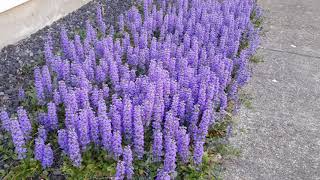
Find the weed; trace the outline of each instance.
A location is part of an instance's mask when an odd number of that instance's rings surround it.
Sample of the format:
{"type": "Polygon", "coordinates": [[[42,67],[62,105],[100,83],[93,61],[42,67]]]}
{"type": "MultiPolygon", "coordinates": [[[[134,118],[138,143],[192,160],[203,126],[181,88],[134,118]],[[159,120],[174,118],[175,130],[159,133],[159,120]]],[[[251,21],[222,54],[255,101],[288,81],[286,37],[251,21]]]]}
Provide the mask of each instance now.
{"type": "Polygon", "coordinates": [[[251,62],[257,64],[265,61],[263,59],[261,56],[255,55],[253,56],[248,60],[251,62]]]}

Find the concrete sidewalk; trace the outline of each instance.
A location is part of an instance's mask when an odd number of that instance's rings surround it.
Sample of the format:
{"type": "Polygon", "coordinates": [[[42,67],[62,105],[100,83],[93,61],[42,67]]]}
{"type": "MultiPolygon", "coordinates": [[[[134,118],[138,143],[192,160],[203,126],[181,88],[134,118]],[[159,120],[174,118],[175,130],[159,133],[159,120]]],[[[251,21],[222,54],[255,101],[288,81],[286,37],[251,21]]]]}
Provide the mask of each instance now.
{"type": "Polygon", "coordinates": [[[264,180],[281,180],[292,179],[315,180],[320,179],[320,10],[320,0],[260,0],[260,4],[266,11],[267,17],[265,27],[267,32],[262,44],[262,48],[259,53],[264,57],[264,62],[257,65],[253,68],[253,77],[246,89],[253,97],[253,109],[242,108],[239,119],[239,128],[243,130],[230,140],[232,144],[242,149],[241,157],[226,162],[225,179],[230,180],[242,179],[247,180],[255,179],[264,180]]]}
{"type": "Polygon", "coordinates": [[[0,13],[0,49],[6,45],[15,43],[22,39],[27,37],[31,34],[44,27],[51,24],[55,21],[75,10],[79,8],[83,5],[89,2],[91,0],[31,0],[23,4],[7,11],[0,13]]]}

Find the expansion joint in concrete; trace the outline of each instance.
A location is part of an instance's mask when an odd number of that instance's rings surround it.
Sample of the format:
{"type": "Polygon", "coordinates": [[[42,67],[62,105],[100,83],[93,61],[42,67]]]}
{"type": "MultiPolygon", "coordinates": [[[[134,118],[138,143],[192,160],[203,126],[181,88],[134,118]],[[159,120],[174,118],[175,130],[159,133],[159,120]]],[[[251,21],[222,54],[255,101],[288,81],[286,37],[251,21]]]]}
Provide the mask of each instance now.
{"type": "Polygon", "coordinates": [[[320,56],[316,56],[305,54],[294,52],[287,51],[278,49],[268,48],[263,48],[265,47],[261,48],[268,51],[277,52],[291,54],[297,55],[300,56],[313,58],[320,59],[320,56]]]}

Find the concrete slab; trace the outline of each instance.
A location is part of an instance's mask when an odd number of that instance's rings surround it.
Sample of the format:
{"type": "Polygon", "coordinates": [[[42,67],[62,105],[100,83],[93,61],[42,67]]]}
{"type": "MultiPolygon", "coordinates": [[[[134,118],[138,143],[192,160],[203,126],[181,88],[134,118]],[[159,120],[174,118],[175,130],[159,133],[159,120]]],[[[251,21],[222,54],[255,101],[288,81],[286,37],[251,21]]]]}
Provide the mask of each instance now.
{"type": "Polygon", "coordinates": [[[320,56],[320,10],[319,12],[320,4],[320,0],[283,0],[279,1],[273,0],[259,0],[259,2],[263,7],[266,11],[267,16],[265,30],[267,31],[267,35],[263,45],[265,48],[276,49],[284,51],[299,53],[306,55],[320,56]]]}
{"type": "Polygon", "coordinates": [[[6,45],[15,43],[20,40],[29,36],[29,35],[46,26],[49,25],[60,18],[77,9],[83,5],[89,2],[90,0],[31,0],[23,4],[7,11],[0,13],[0,49],[6,45]]]}
{"type": "Polygon", "coordinates": [[[253,109],[242,108],[239,118],[239,133],[231,139],[231,144],[241,148],[242,152],[241,157],[226,162],[225,179],[235,180],[239,179],[248,180],[254,179],[265,180],[308,179],[313,180],[320,179],[320,57],[320,10],[320,0],[284,0],[280,1],[274,0],[260,0],[261,5],[268,10],[266,27],[267,32],[262,44],[263,48],[258,53],[263,56],[265,62],[257,65],[253,68],[253,77],[246,89],[253,97],[253,109]]]}

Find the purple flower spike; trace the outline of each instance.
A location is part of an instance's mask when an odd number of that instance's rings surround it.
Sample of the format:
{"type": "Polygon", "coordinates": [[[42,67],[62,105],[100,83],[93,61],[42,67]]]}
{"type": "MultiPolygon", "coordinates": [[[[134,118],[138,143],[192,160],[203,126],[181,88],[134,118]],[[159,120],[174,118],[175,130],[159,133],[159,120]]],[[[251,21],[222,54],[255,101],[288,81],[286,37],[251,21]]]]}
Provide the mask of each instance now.
{"type": "Polygon", "coordinates": [[[154,161],[157,162],[161,161],[161,157],[163,156],[163,135],[161,131],[161,130],[156,129],[153,133],[153,144],[152,148],[153,156],[154,161]]]}
{"type": "Polygon", "coordinates": [[[39,104],[43,104],[43,103],[45,99],[44,91],[44,87],[43,83],[42,76],[40,69],[38,67],[36,68],[35,68],[34,72],[34,76],[35,82],[34,82],[36,90],[37,98],[39,104]]]}
{"type": "Polygon", "coordinates": [[[11,121],[11,125],[10,129],[13,142],[13,143],[15,147],[15,151],[18,155],[18,159],[24,159],[26,156],[27,150],[25,146],[25,140],[23,132],[20,128],[20,125],[18,120],[14,119],[12,120],[11,121]]]}
{"type": "Polygon", "coordinates": [[[3,129],[4,129],[8,132],[10,132],[10,119],[8,113],[5,111],[1,111],[0,116],[1,121],[3,129]]]}
{"type": "Polygon", "coordinates": [[[43,155],[42,162],[41,162],[43,169],[47,168],[52,166],[53,162],[53,151],[50,144],[48,144],[44,146],[43,155]]]}
{"type": "Polygon", "coordinates": [[[113,134],[112,136],[111,122],[106,115],[99,115],[98,118],[99,128],[101,139],[102,142],[101,142],[104,149],[110,151],[112,150],[113,134]]]}
{"type": "Polygon", "coordinates": [[[52,92],[52,82],[48,66],[46,66],[46,65],[42,67],[42,80],[43,86],[45,89],[46,94],[50,96],[49,97],[51,96],[52,92]]]}
{"type": "Polygon", "coordinates": [[[56,105],[54,103],[50,102],[49,104],[48,102],[48,114],[47,119],[48,117],[48,123],[50,124],[48,124],[50,129],[57,129],[58,127],[58,118],[57,114],[56,105]]]}
{"type": "Polygon", "coordinates": [[[132,106],[130,99],[126,98],[124,100],[123,115],[122,120],[123,124],[123,128],[125,136],[125,139],[130,142],[132,137],[132,106]]]}
{"type": "Polygon", "coordinates": [[[74,166],[79,167],[81,164],[82,159],[81,156],[80,150],[80,146],[78,142],[78,137],[76,132],[74,128],[73,130],[72,128],[68,130],[68,153],[69,157],[71,160],[74,166]]]}
{"type": "Polygon", "coordinates": [[[193,157],[195,164],[199,165],[200,164],[201,164],[204,151],[203,146],[204,146],[204,142],[202,141],[196,141],[194,142],[195,144],[194,150],[193,157]]]}
{"type": "Polygon", "coordinates": [[[122,180],[124,179],[125,171],[125,163],[123,161],[119,160],[117,164],[116,171],[115,180],[122,180]]]}
{"type": "Polygon", "coordinates": [[[97,6],[96,19],[97,23],[99,26],[99,28],[103,35],[107,34],[106,33],[106,25],[104,21],[103,20],[102,13],[102,9],[101,5],[99,5],[97,6]]]}
{"type": "Polygon", "coordinates": [[[138,158],[140,159],[143,157],[144,151],[144,129],[142,121],[141,108],[140,106],[135,106],[134,109],[134,118],[133,122],[134,130],[134,135],[133,139],[134,143],[134,150],[138,158]]]}
{"type": "Polygon", "coordinates": [[[132,162],[133,164],[133,158],[131,148],[130,146],[126,146],[124,149],[123,154],[123,160],[125,164],[124,163],[125,167],[125,174],[127,179],[132,179],[134,172],[134,168],[132,162]]]}
{"type": "Polygon", "coordinates": [[[89,130],[88,117],[87,110],[82,110],[79,114],[79,118],[77,123],[78,127],[78,132],[79,142],[81,146],[81,147],[83,151],[90,142],[89,130]]]}
{"type": "Polygon", "coordinates": [[[23,88],[21,86],[18,91],[18,97],[19,101],[24,101],[25,97],[25,92],[23,88]]]}
{"type": "Polygon", "coordinates": [[[176,167],[176,158],[177,148],[176,143],[171,137],[167,137],[165,140],[165,152],[164,167],[164,171],[167,172],[174,172],[176,167]]]}
{"type": "Polygon", "coordinates": [[[37,137],[39,138],[36,138],[35,143],[35,147],[34,151],[35,159],[39,161],[42,161],[43,157],[44,150],[45,146],[44,141],[41,137],[37,137]]]}
{"type": "Polygon", "coordinates": [[[30,133],[32,132],[32,128],[31,123],[28,117],[27,112],[22,108],[24,107],[19,107],[17,112],[18,114],[18,118],[20,126],[21,129],[23,133],[25,138],[28,139],[30,138],[30,133]]]}
{"type": "Polygon", "coordinates": [[[119,131],[115,131],[113,134],[112,144],[113,152],[115,159],[118,159],[120,155],[121,155],[123,150],[122,149],[122,144],[121,146],[122,142],[121,133],[119,131]]]}
{"type": "Polygon", "coordinates": [[[68,154],[68,132],[64,129],[60,129],[62,130],[58,130],[58,143],[60,147],[64,152],[66,154],[68,154]]]}
{"type": "Polygon", "coordinates": [[[100,144],[99,135],[99,122],[97,117],[95,116],[94,111],[93,112],[91,108],[87,109],[87,114],[89,126],[90,137],[91,141],[95,143],[96,145],[100,144]]]}
{"type": "Polygon", "coordinates": [[[190,138],[188,133],[187,135],[187,132],[185,128],[180,127],[178,133],[177,137],[177,141],[178,153],[182,161],[182,162],[187,163],[188,161],[189,156],[190,152],[189,153],[189,148],[190,138]]]}
{"type": "Polygon", "coordinates": [[[43,126],[39,126],[38,131],[38,137],[42,138],[45,142],[47,139],[47,133],[44,127],[43,126]]]}

